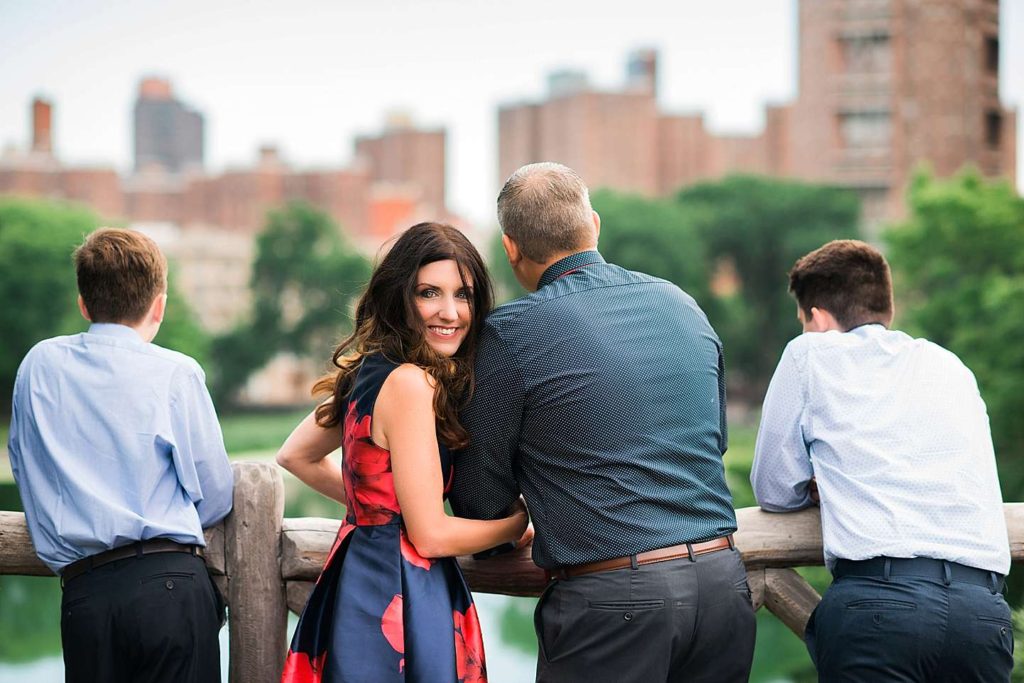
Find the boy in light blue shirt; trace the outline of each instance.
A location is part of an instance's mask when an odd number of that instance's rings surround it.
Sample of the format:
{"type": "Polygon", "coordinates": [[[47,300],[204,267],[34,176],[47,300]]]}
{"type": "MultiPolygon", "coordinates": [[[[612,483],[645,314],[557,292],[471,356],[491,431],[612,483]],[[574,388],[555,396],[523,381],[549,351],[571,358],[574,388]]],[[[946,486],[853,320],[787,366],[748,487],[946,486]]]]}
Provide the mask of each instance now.
{"type": "Polygon", "coordinates": [[[154,242],[137,231],[103,228],[90,234],[74,254],[81,314],[92,323],[85,333],[42,340],[27,354],[19,369],[15,384],[8,449],[36,553],[63,580],[62,637],[67,681],[220,681],[218,631],[224,607],[202,561],[203,529],[223,519],[231,509],[233,478],[203,371],[191,357],[151,344],[163,320],[167,297],[167,261],[154,242]]]}

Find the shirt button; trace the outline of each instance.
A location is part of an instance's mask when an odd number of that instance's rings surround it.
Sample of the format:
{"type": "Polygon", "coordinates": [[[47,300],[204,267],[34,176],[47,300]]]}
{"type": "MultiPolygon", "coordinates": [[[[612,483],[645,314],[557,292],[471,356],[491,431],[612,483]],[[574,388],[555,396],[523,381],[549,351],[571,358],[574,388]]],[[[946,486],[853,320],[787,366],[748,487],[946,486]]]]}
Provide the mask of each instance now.
{"type": "Polygon", "coordinates": [[[625,612],[624,615],[624,620],[628,622],[628,621],[632,621],[633,617],[633,613],[631,612],[625,612]]]}
{"type": "Polygon", "coordinates": [[[172,590],[174,587],[174,583],[172,580],[168,580],[167,582],[166,580],[165,586],[168,590],[172,590]]]}

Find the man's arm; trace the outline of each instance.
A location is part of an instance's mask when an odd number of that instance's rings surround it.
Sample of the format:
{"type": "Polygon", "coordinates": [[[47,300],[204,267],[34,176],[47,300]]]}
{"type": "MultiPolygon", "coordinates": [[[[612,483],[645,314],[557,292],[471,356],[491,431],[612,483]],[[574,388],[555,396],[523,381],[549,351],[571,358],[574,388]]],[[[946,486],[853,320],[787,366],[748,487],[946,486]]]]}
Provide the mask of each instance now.
{"type": "Polygon", "coordinates": [[[231,511],[233,490],[233,475],[227,456],[220,427],[214,407],[200,370],[181,369],[175,378],[176,384],[172,389],[171,419],[173,435],[173,457],[179,482],[197,508],[201,524],[205,529],[221,520],[231,511]]]}
{"type": "Polygon", "coordinates": [[[520,370],[505,342],[490,324],[485,324],[478,347],[473,397],[460,417],[472,440],[467,448],[457,453],[450,499],[453,512],[459,516],[482,519],[494,519],[506,516],[521,492],[514,473],[514,460],[518,449],[525,391],[520,370]]]}
{"type": "Polygon", "coordinates": [[[763,509],[774,512],[799,510],[812,504],[810,484],[813,479],[813,469],[803,434],[802,420],[806,405],[803,377],[790,345],[785,350],[769,386],[764,402],[751,473],[751,481],[756,498],[763,509]]]}
{"type": "Polygon", "coordinates": [[[725,375],[724,352],[720,341],[718,347],[718,381],[720,432],[720,449],[723,456],[728,449],[727,405],[726,379],[725,375]]]}

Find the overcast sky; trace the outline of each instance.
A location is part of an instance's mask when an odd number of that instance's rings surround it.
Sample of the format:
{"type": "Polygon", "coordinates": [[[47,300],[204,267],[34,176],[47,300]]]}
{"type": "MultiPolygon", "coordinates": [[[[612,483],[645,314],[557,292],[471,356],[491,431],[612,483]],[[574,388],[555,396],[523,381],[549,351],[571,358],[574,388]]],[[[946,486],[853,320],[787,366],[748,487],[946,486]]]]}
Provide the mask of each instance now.
{"type": "MultiPolygon", "coordinates": [[[[448,199],[453,209],[477,221],[492,222],[496,189],[496,122],[499,103],[543,97],[548,72],[561,68],[584,69],[598,87],[615,88],[622,84],[627,53],[640,46],[660,50],[659,106],[665,111],[703,111],[714,132],[756,133],[763,124],[763,104],[791,100],[796,94],[796,0],[636,0],[602,3],[585,0],[448,0],[220,1],[0,0],[0,145],[28,146],[30,98],[39,93],[55,102],[54,136],[57,153],[66,163],[100,163],[128,171],[131,164],[131,111],[140,76],[152,74],[170,78],[179,97],[206,115],[206,164],[211,171],[252,164],[259,144],[277,144],[285,158],[300,168],[348,164],[354,135],[379,132],[389,111],[407,111],[419,124],[448,128],[448,199]]],[[[1019,108],[1024,101],[1024,0],[1001,0],[1002,100],[1019,108]]],[[[1018,125],[1018,150],[1024,149],[1024,125],[1018,125]]]]}

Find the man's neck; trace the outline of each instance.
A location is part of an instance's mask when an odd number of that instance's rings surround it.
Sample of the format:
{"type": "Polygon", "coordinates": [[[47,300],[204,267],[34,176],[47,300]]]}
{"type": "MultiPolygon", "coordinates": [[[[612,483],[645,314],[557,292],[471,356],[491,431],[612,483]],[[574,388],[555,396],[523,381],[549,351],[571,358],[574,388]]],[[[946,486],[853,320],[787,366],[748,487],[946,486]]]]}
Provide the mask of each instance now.
{"type": "Polygon", "coordinates": [[[552,266],[560,261],[576,254],[597,250],[597,245],[591,245],[586,247],[569,251],[560,252],[552,256],[542,263],[535,262],[524,259],[520,267],[522,272],[523,277],[520,278],[520,282],[531,292],[537,290],[541,279],[546,271],[552,266]],[[526,286],[527,282],[531,286],[526,286]]]}

